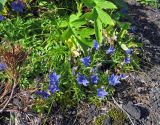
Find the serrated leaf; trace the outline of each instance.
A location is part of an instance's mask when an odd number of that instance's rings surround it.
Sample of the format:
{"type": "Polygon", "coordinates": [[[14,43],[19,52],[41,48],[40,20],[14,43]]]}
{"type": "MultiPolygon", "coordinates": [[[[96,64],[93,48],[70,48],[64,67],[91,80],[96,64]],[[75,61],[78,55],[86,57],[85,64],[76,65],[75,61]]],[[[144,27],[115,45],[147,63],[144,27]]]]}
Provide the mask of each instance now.
{"type": "Polygon", "coordinates": [[[94,1],[95,0],[82,0],[83,3],[88,7],[94,7],[96,5],[94,1]]]}
{"type": "Polygon", "coordinates": [[[114,25],[114,23],[112,19],[107,13],[102,10],[98,8],[96,8],[97,14],[98,12],[98,17],[102,22],[103,23],[106,25],[109,24],[110,25],[114,25]]]}
{"type": "Polygon", "coordinates": [[[71,37],[72,33],[72,30],[69,28],[68,28],[63,32],[62,36],[62,40],[67,40],[71,37]]]}
{"type": "Polygon", "coordinates": [[[97,41],[100,43],[102,42],[102,23],[100,19],[98,17],[95,21],[95,33],[97,41]]]}
{"type": "Polygon", "coordinates": [[[96,6],[97,6],[102,9],[116,9],[117,8],[113,3],[108,1],[105,1],[101,0],[103,1],[95,0],[96,6]]]}
{"type": "Polygon", "coordinates": [[[78,16],[74,14],[72,14],[71,16],[70,14],[69,21],[70,22],[72,22],[78,19],[78,16]]]}
{"type": "Polygon", "coordinates": [[[86,24],[86,20],[84,18],[80,18],[76,20],[75,20],[71,22],[70,21],[70,26],[73,27],[78,28],[85,24],[86,24]]]}
{"type": "Polygon", "coordinates": [[[64,20],[62,21],[60,21],[59,26],[61,28],[67,27],[68,25],[68,21],[64,20]]]}
{"type": "Polygon", "coordinates": [[[82,37],[83,38],[90,38],[90,34],[91,35],[95,34],[95,30],[92,28],[81,28],[83,29],[79,29],[76,33],[78,35],[82,37]]]}
{"type": "Polygon", "coordinates": [[[83,18],[87,20],[92,20],[96,19],[98,15],[97,12],[96,13],[93,9],[91,12],[88,12],[81,16],[83,17],[80,18],[83,18]]]}

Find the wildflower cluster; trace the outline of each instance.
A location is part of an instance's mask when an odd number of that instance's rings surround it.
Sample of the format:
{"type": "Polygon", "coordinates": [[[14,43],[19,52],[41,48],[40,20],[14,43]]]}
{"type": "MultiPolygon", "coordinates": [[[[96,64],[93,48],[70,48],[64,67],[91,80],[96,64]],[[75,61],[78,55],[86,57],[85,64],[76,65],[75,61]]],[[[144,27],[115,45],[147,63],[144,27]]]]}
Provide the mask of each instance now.
{"type": "Polygon", "coordinates": [[[20,13],[23,13],[23,8],[24,10],[25,5],[22,1],[18,0],[16,1],[11,3],[12,10],[20,13]]]}
{"type": "MultiPolygon", "coordinates": [[[[96,67],[92,67],[94,63],[98,63],[97,61],[92,59],[92,57],[95,55],[92,53],[94,55],[90,55],[86,57],[81,58],[80,60],[84,67],[84,68],[81,72],[81,74],[79,71],[76,79],[78,84],[81,85],[86,86],[84,87],[89,86],[96,85],[96,86],[101,88],[97,88],[97,96],[100,98],[104,99],[104,97],[108,95],[108,93],[105,88],[100,82],[102,82],[101,77],[100,71],[99,70],[98,72],[96,67]],[[85,72],[82,72],[88,69],[89,68],[91,68],[90,74],[89,72],[84,74],[83,73],[85,72]],[[88,76],[89,74],[89,78],[88,76]]],[[[108,77],[108,79],[106,76],[106,80],[105,82],[112,86],[115,86],[121,83],[120,81],[121,79],[125,79],[127,77],[124,74],[118,75],[113,74],[108,77]]],[[[112,54],[114,54],[114,53],[116,50],[113,45],[109,47],[106,51],[106,56],[108,56],[112,54]]],[[[130,63],[130,59],[128,55],[130,55],[132,51],[132,49],[130,49],[126,50],[127,59],[126,57],[125,62],[126,63],[130,63]]],[[[97,51],[98,54],[99,49],[99,45],[97,41],[95,39],[93,42],[93,47],[91,47],[97,51]]],[[[75,76],[75,71],[74,74],[75,76]]]]}
{"type": "MultiPolygon", "coordinates": [[[[25,8],[25,3],[21,0],[17,0],[10,3],[10,5],[11,9],[16,12],[19,13],[23,13],[25,8]]],[[[0,13],[0,21],[3,21],[5,19],[4,15],[1,15],[0,13]]],[[[6,12],[9,13],[11,12],[6,12]]],[[[8,10],[8,9],[7,8],[7,10],[8,10]]],[[[6,15],[6,14],[5,13],[5,15],[6,15]]]]}
{"type": "MultiPolygon", "coordinates": [[[[125,74],[128,70],[133,69],[132,62],[136,62],[134,60],[136,51],[135,47],[136,45],[128,34],[129,24],[125,23],[123,26],[123,22],[116,23],[121,17],[116,16],[120,16],[124,17],[128,13],[126,8],[121,9],[116,6],[115,3],[108,0],[88,0],[92,2],[85,0],[77,2],[73,0],[64,3],[67,4],[63,7],[63,0],[49,2],[49,1],[38,1],[30,0],[32,1],[17,0],[7,1],[3,5],[2,12],[0,12],[0,28],[1,32],[0,41],[2,41],[0,46],[7,41],[13,45],[18,43],[25,48],[23,52],[19,47],[15,47],[9,52],[3,54],[3,58],[5,61],[1,59],[1,50],[0,54],[0,74],[5,74],[0,76],[5,78],[6,74],[13,69],[18,69],[16,73],[14,71],[8,74],[14,77],[17,73],[19,84],[26,87],[33,83],[33,79],[37,78],[40,80],[34,82],[42,86],[36,91],[36,95],[48,100],[36,98],[38,100],[42,100],[48,102],[45,107],[47,107],[51,100],[58,101],[59,105],[62,102],[68,105],[79,102],[84,99],[88,99],[92,101],[92,99],[98,100],[98,98],[103,99],[107,98],[113,94],[115,86],[118,86],[122,81],[128,77],[125,74]],[[84,11],[83,8],[89,8],[89,11],[84,11]],[[55,13],[55,7],[58,8],[65,8],[63,9],[56,9],[55,13]],[[24,53],[29,49],[29,54],[24,53]],[[55,72],[49,72],[52,68],[55,72]],[[73,13],[69,12],[73,9],[73,13]],[[26,56],[28,60],[25,62],[26,56]],[[47,71],[49,73],[46,78],[47,71]],[[106,11],[107,9],[113,11],[106,11]],[[23,66],[21,64],[25,61],[23,66]],[[104,7],[102,5],[104,1],[104,7]],[[94,37],[97,40],[93,40],[94,37]],[[2,71],[8,71],[5,73],[2,71]]],[[[137,28],[131,27],[129,32],[135,33],[137,28]]],[[[7,45],[6,48],[10,48],[7,45]]]]}
{"type": "Polygon", "coordinates": [[[58,75],[54,72],[55,73],[50,73],[49,76],[49,80],[50,80],[48,89],[45,91],[37,91],[36,94],[42,96],[43,98],[47,98],[51,95],[49,94],[53,94],[61,89],[58,88],[58,87],[60,75],[58,75]]]}

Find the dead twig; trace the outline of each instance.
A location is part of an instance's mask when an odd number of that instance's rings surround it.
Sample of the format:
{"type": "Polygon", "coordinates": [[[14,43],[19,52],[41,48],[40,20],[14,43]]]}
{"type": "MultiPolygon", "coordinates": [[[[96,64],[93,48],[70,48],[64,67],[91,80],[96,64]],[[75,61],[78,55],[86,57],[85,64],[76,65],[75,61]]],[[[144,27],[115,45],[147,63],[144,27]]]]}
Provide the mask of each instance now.
{"type": "Polygon", "coordinates": [[[113,96],[112,99],[117,106],[127,115],[129,119],[132,124],[133,125],[134,125],[134,123],[131,118],[131,116],[127,113],[129,112],[127,112],[123,109],[121,105],[120,106],[114,98],[113,96]]]}
{"type": "Polygon", "coordinates": [[[12,89],[10,96],[8,100],[5,104],[1,110],[0,108],[0,113],[4,112],[3,111],[9,103],[13,96],[14,91],[17,85],[16,81],[15,79],[12,89]]]}
{"type": "Polygon", "coordinates": [[[10,89],[11,88],[11,84],[9,83],[5,83],[4,88],[4,90],[0,98],[0,100],[4,98],[10,89]]]}

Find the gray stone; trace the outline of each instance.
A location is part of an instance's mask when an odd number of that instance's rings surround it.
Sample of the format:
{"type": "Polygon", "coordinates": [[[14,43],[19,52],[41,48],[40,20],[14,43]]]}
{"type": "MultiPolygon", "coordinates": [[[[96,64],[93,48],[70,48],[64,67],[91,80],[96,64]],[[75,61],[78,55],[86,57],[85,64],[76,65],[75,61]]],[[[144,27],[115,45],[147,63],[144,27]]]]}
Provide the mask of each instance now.
{"type": "Polygon", "coordinates": [[[14,104],[19,107],[22,107],[22,103],[20,99],[18,98],[14,98],[13,100],[13,104],[14,104]]]}
{"type": "Polygon", "coordinates": [[[140,119],[141,117],[141,110],[139,109],[140,108],[132,104],[132,102],[129,102],[129,103],[122,106],[126,112],[128,112],[132,117],[136,119],[140,119]]]}
{"type": "Polygon", "coordinates": [[[92,120],[92,116],[90,114],[89,117],[86,119],[86,123],[90,123],[92,120]]]}
{"type": "Polygon", "coordinates": [[[108,118],[104,120],[104,125],[112,125],[112,121],[110,117],[108,117],[108,118]]]}

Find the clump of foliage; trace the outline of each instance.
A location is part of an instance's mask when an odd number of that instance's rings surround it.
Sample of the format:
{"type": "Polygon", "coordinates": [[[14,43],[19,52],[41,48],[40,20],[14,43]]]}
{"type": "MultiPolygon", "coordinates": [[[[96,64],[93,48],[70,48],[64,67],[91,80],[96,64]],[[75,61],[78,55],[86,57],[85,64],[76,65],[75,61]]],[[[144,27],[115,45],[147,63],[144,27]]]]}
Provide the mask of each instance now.
{"type": "Polygon", "coordinates": [[[147,6],[148,5],[158,9],[160,6],[159,0],[136,0],[141,4],[147,6]]]}
{"type": "Polygon", "coordinates": [[[108,113],[110,117],[111,117],[113,121],[112,124],[115,125],[124,125],[128,120],[127,116],[125,115],[127,114],[125,114],[120,110],[116,108],[112,108],[114,109],[111,109],[108,113]]]}
{"type": "MultiPolygon", "coordinates": [[[[100,102],[109,98],[114,94],[115,86],[119,85],[123,80],[127,78],[126,73],[138,67],[137,49],[138,45],[133,38],[129,37],[128,29],[130,29],[129,23],[119,21],[124,17],[124,13],[119,6],[110,1],[102,0],[85,0],[57,1],[49,1],[39,0],[41,1],[27,0],[23,1],[19,0],[15,1],[9,0],[1,2],[0,29],[0,45],[5,44],[6,41],[14,45],[20,44],[25,50],[29,50],[30,52],[27,59],[21,67],[19,72],[21,72],[19,82],[18,82],[21,89],[36,89],[33,108],[38,112],[42,112],[55,102],[65,107],[75,105],[82,101],[88,101],[93,103],[98,101],[100,102]],[[76,6],[71,7],[71,3],[76,6]]],[[[3,66],[8,62],[3,62],[0,59],[0,70],[7,71],[3,66]]],[[[3,81],[5,77],[0,76],[3,81]]]]}
{"type": "Polygon", "coordinates": [[[95,123],[93,124],[98,125],[104,125],[104,121],[109,117],[107,115],[103,115],[101,116],[96,118],[95,123]]]}

